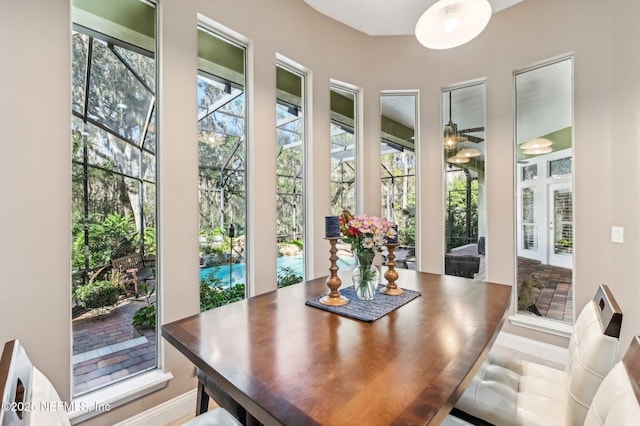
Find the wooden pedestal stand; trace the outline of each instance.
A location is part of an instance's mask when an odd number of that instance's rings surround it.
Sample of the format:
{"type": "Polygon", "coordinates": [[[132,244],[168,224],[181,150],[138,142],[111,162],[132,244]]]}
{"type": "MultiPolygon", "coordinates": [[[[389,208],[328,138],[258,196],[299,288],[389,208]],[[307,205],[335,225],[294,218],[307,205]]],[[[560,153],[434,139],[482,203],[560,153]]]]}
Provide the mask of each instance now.
{"type": "Polygon", "coordinates": [[[392,296],[395,296],[403,294],[403,290],[396,285],[395,282],[398,278],[398,274],[395,270],[395,256],[394,251],[398,244],[386,244],[388,251],[388,259],[387,264],[388,270],[385,272],[384,277],[387,281],[386,286],[379,291],[384,294],[392,296]]]}
{"type": "Polygon", "coordinates": [[[327,237],[330,243],[330,268],[329,266],[330,275],[326,282],[326,283],[330,290],[329,294],[320,299],[320,303],[330,306],[343,306],[348,303],[348,299],[340,294],[338,290],[341,285],[341,279],[336,275],[339,268],[337,265],[337,259],[338,261],[336,244],[338,239],[337,237],[327,237]]]}

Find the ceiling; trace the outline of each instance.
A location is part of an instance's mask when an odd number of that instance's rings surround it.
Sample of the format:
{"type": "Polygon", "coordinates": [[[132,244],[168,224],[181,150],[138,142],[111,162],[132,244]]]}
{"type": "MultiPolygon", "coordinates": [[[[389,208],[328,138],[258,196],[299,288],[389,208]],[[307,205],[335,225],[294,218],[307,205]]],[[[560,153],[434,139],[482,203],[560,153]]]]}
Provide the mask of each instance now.
{"type": "MultiPolygon", "coordinates": [[[[570,137],[570,133],[558,133],[572,127],[572,62],[568,60],[561,60],[548,66],[539,67],[516,75],[515,97],[516,127],[516,143],[519,144],[538,137],[547,137],[554,140],[554,148],[561,149],[570,146],[570,140],[563,142],[563,138],[570,137]]],[[[461,129],[485,127],[485,89],[483,84],[476,84],[449,89],[452,93],[449,104],[449,90],[443,92],[441,101],[443,126],[451,119],[461,129]]],[[[415,116],[415,101],[412,96],[383,94],[381,98],[381,111],[384,116],[410,128],[414,128],[415,116]]],[[[484,153],[485,142],[475,143],[469,141],[462,144],[459,148],[475,148],[484,153]]],[[[464,133],[484,139],[487,134],[482,130],[464,133]]]]}
{"type": "MultiPolygon", "coordinates": [[[[518,90],[518,125],[517,143],[571,127],[571,73],[566,71],[566,65],[561,68],[555,67],[542,67],[520,79],[518,90]]],[[[321,13],[361,32],[373,36],[412,35],[418,18],[438,0],[303,0],[312,8],[321,13]]],[[[485,98],[483,84],[452,89],[451,107],[453,121],[458,125],[458,129],[485,127],[485,98]]],[[[411,96],[382,96],[381,113],[386,117],[411,129],[415,127],[415,99],[411,96]]],[[[524,0],[488,0],[494,13],[499,12],[524,0]]],[[[441,100],[443,125],[449,121],[449,92],[445,91],[441,100]]],[[[463,147],[479,148],[483,152],[485,141],[478,143],[469,143],[463,147]]],[[[483,130],[468,134],[485,139],[486,134],[483,130]]]]}
{"type": "MultiPolygon", "coordinates": [[[[413,34],[417,20],[431,5],[435,4],[437,0],[303,0],[317,11],[346,25],[371,36],[407,35],[413,34]]],[[[494,14],[524,0],[489,0],[494,14]]]]}

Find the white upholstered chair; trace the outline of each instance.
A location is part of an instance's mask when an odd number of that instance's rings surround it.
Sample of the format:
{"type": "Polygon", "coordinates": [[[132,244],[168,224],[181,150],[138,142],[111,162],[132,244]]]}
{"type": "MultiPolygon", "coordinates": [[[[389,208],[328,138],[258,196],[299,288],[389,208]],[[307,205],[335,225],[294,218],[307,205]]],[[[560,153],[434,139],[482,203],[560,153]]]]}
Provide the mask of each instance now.
{"type": "Polygon", "coordinates": [[[209,399],[212,398],[217,405],[223,408],[228,412],[230,416],[238,420],[240,425],[255,424],[255,419],[238,403],[212,378],[208,376],[201,369],[196,368],[196,376],[198,380],[198,384],[196,417],[208,415],[209,399]]]}
{"type": "Polygon", "coordinates": [[[603,379],[612,368],[615,362],[622,316],[620,308],[606,285],[601,285],[594,298],[582,310],[575,323],[569,346],[569,361],[564,371],[524,360],[507,358],[496,353],[491,354],[458,401],[452,413],[459,417],[484,421],[495,425],[579,425],[583,423],[593,397],[603,379]]]}
{"type": "Polygon", "coordinates": [[[592,401],[585,419],[584,426],[628,426],[640,424],[640,336],[635,336],[621,361],[618,362],[605,378],[599,387],[592,401]]]}
{"type": "Polygon", "coordinates": [[[24,349],[18,340],[11,340],[5,344],[0,361],[0,390],[2,394],[2,408],[0,412],[0,426],[43,425],[59,426],[70,425],[68,415],[56,390],[44,374],[32,365],[24,349]],[[52,409],[46,410],[42,404],[51,404],[52,409]],[[60,403],[60,408],[57,406],[53,407],[56,403],[60,403]]]}
{"type": "MultiPolygon", "coordinates": [[[[24,348],[17,339],[5,343],[0,362],[0,390],[2,394],[2,409],[0,409],[0,426],[69,426],[70,422],[65,406],[54,387],[44,374],[33,365],[28,357],[24,348]]],[[[223,408],[218,407],[191,420],[185,424],[191,426],[236,426],[241,424],[228,411],[223,408]]]]}
{"type": "Polygon", "coordinates": [[[213,409],[198,415],[189,421],[181,426],[241,426],[242,424],[224,408],[220,407],[217,407],[213,409]]]}

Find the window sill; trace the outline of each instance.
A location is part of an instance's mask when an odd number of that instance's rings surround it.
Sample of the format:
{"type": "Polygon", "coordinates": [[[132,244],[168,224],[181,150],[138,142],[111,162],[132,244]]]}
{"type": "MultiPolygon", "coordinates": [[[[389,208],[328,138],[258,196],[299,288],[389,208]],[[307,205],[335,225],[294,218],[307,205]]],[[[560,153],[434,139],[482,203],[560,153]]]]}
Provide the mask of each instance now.
{"type": "Polygon", "coordinates": [[[73,410],[69,412],[70,423],[74,425],[94,417],[105,413],[117,407],[125,404],[165,387],[169,380],[173,379],[173,375],[158,369],[151,371],[81,396],[73,400],[73,410]]]}
{"type": "Polygon", "coordinates": [[[511,324],[541,332],[566,338],[570,338],[573,330],[573,325],[559,321],[525,315],[516,314],[509,317],[509,320],[511,324]]]}

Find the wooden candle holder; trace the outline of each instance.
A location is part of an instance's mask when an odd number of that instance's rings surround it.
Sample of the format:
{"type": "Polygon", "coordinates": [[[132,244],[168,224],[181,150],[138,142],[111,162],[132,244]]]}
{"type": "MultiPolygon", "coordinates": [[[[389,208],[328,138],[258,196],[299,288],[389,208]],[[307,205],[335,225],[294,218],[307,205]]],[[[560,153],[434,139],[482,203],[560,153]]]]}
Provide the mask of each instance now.
{"type": "Polygon", "coordinates": [[[398,274],[395,268],[395,255],[394,251],[398,244],[386,244],[388,251],[388,259],[387,264],[388,270],[385,272],[384,277],[387,281],[387,283],[384,288],[380,289],[381,293],[391,296],[395,296],[403,294],[403,290],[396,285],[395,282],[398,278],[398,274]]]}
{"type": "Polygon", "coordinates": [[[329,256],[330,264],[329,270],[331,275],[327,279],[326,283],[330,290],[329,294],[326,295],[320,299],[320,303],[330,306],[345,306],[349,301],[346,297],[342,296],[338,290],[341,285],[341,279],[336,275],[339,268],[337,265],[337,251],[336,244],[339,237],[327,237],[330,243],[330,258],[329,256]]]}

